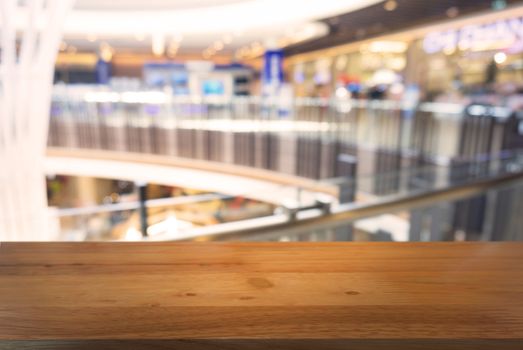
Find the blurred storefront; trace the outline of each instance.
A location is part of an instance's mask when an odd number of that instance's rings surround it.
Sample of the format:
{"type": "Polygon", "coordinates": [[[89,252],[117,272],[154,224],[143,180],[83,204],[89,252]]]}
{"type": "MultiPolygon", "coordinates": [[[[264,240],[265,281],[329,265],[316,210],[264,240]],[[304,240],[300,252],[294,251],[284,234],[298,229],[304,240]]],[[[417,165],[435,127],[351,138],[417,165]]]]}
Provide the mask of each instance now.
{"type": "Polygon", "coordinates": [[[470,16],[454,18],[435,24],[412,28],[408,30],[321,50],[295,55],[287,58],[287,73],[297,95],[312,97],[341,97],[345,96],[394,99],[400,99],[409,88],[415,88],[421,91],[421,99],[454,102],[466,102],[465,96],[484,94],[506,95],[519,93],[523,88],[523,6],[497,11],[490,11],[470,16]]]}

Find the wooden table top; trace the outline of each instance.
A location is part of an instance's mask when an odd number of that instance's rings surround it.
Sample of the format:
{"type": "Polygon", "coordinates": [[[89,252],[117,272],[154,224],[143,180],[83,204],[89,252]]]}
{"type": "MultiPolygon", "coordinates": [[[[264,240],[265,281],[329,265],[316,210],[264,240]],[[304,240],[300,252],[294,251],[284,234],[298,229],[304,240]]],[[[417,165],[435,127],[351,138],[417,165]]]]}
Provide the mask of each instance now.
{"type": "Polygon", "coordinates": [[[92,349],[93,342],[111,349],[171,349],[348,349],[390,349],[391,344],[406,349],[523,349],[523,243],[0,243],[0,349],[92,349]]]}

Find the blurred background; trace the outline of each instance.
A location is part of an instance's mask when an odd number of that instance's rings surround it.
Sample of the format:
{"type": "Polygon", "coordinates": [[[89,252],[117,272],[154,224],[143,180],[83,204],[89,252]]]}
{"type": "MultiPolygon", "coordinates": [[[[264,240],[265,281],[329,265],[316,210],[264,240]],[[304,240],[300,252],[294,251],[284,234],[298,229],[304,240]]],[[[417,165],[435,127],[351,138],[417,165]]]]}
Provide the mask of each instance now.
{"type": "MultiPolygon", "coordinates": [[[[523,47],[523,1],[511,0],[342,0],[302,1],[244,0],[129,0],[125,1],[77,0],[63,19],[63,30],[58,37],[49,106],[44,128],[47,140],[43,161],[50,233],[45,240],[234,240],[311,241],[416,241],[523,240],[523,47]]],[[[15,30],[14,39],[19,48],[30,1],[18,1],[10,24],[15,30]]],[[[21,240],[8,216],[10,201],[4,201],[4,240],[21,240]]],[[[35,28],[50,26],[51,20],[40,24],[35,16],[35,28]]],[[[21,99],[20,104],[31,104],[31,99],[21,99]]],[[[7,192],[9,178],[2,180],[7,192]]],[[[37,234],[23,239],[40,239],[37,234]]]]}

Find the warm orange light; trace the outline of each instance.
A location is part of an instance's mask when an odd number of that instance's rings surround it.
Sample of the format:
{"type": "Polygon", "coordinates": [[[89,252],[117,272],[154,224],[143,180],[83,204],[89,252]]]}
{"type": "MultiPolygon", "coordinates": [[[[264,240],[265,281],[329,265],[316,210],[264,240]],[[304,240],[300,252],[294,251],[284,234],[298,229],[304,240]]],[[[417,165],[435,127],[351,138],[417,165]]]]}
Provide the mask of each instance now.
{"type": "Polygon", "coordinates": [[[394,11],[397,7],[398,5],[396,1],[394,0],[387,0],[384,5],[384,9],[387,11],[394,11]]]}

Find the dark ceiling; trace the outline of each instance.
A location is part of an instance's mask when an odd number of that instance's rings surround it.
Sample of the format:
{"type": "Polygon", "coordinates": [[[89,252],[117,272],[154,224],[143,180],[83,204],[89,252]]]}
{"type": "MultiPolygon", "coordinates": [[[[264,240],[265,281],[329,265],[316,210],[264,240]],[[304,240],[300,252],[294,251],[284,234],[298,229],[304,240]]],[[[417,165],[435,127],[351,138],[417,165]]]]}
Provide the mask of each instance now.
{"type": "Polygon", "coordinates": [[[390,11],[385,10],[384,5],[386,1],[349,13],[320,20],[329,26],[330,34],[325,37],[290,46],[284,49],[286,56],[317,50],[369,38],[387,33],[442,20],[454,16],[458,17],[480,11],[488,10],[504,4],[508,6],[516,4],[523,4],[523,0],[414,0],[395,0],[397,4],[396,10],[390,11]]]}

